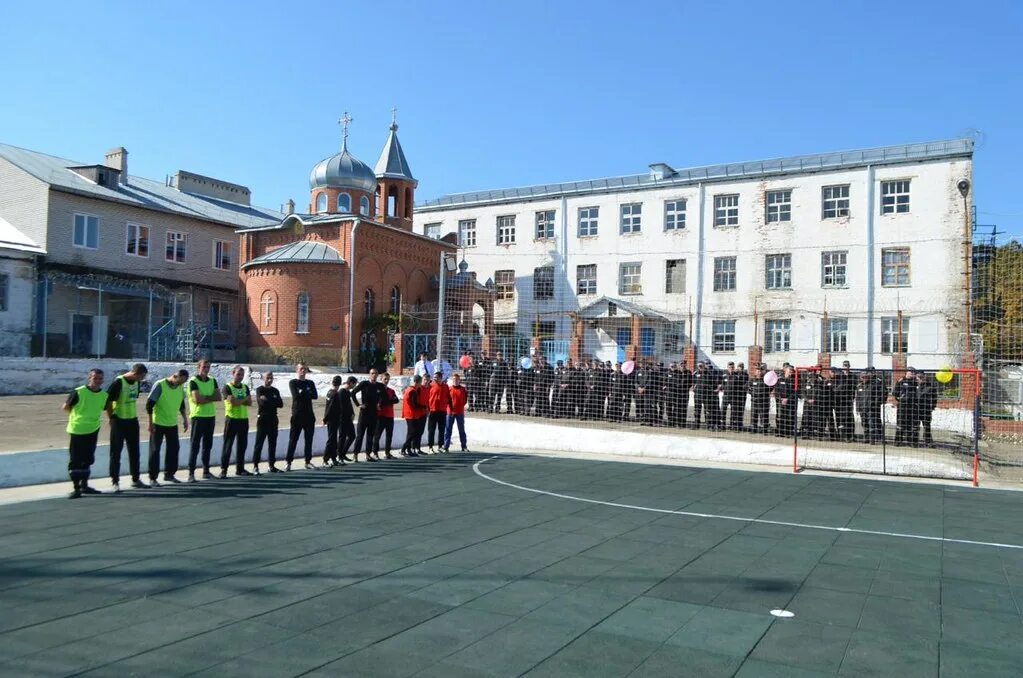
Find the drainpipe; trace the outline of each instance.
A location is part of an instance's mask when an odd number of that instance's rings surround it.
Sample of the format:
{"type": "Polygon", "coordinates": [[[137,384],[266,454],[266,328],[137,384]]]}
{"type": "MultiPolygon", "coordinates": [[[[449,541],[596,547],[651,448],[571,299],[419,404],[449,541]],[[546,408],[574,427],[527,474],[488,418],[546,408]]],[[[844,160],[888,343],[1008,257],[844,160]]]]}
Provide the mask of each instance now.
{"type": "Polygon", "coordinates": [[[697,261],[697,285],[696,314],[695,327],[689,327],[695,346],[698,359],[701,343],[702,308],[704,296],[705,236],[705,187],[702,181],[699,186],[698,246],[697,261]]]}
{"type": "MultiPolygon", "coordinates": [[[[560,287],[560,292],[557,301],[557,308],[560,309],[566,308],[563,303],[564,299],[565,288],[570,285],[568,253],[569,242],[568,233],[567,197],[562,195],[561,202],[561,241],[560,245],[561,251],[561,263],[563,276],[558,276],[563,279],[563,283],[560,287]]],[[[578,308],[578,295],[573,295],[576,308],[578,308]]],[[[555,333],[557,336],[557,327],[555,327],[555,333]]]]}
{"type": "Polygon", "coordinates": [[[353,344],[354,310],[354,294],[355,272],[356,267],[355,258],[356,231],[362,222],[361,218],[356,218],[351,233],[349,266],[350,270],[349,305],[348,342],[347,350],[348,362],[348,372],[353,371],[353,365],[351,359],[353,344]]]}
{"type": "Polygon", "coordinates": [[[875,271],[874,198],[874,165],[868,165],[866,169],[867,177],[866,204],[867,274],[867,329],[866,366],[873,366],[874,352],[874,321],[875,299],[875,271]]]}

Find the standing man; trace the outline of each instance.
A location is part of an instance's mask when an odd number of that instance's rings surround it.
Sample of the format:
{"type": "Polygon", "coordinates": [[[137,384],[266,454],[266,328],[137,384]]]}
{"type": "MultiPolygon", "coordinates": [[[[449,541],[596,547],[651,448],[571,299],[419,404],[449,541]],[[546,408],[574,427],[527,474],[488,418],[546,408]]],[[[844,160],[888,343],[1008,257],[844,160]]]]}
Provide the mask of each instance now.
{"type": "Polygon", "coordinates": [[[750,395],[751,409],[751,428],[753,433],[765,434],[769,433],[769,416],[771,388],[764,382],[765,368],[763,363],[754,368],[753,378],[747,383],[747,391],[750,395]]]}
{"type": "Polygon", "coordinates": [[[383,399],[383,389],[378,381],[378,371],[373,367],[369,372],[369,378],[359,383],[351,392],[353,404],[359,411],[359,418],[357,432],[353,450],[353,456],[356,462],[364,444],[367,461],[375,461],[374,456],[378,414],[378,409],[383,399]],[[358,399],[361,394],[361,403],[358,399]]]}
{"type": "Polygon", "coordinates": [[[892,394],[897,404],[897,411],[896,415],[897,427],[894,445],[917,445],[917,410],[918,390],[919,386],[914,368],[909,367],[903,377],[893,387],[892,394]]]}
{"type": "Polygon", "coordinates": [[[488,412],[502,413],[502,403],[508,390],[511,386],[512,376],[512,369],[504,359],[500,351],[496,356],[489,375],[488,394],[488,412]]]}
{"type": "Polygon", "coordinates": [[[338,395],[340,406],[340,423],[338,447],[340,465],[354,460],[347,458],[349,448],[356,439],[356,431],[354,423],[355,414],[352,394],[358,382],[354,376],[348,376],[343,389],[339,390],[338,395]]]}
{"type": "Polygon", "coordinates": [[[860,416],[864,439],[869,444],[875,444],[882,441],[883,432],[880,414],[880,408],[876,405],[878,398],[876,382],[873,378],[873,368],[868,367],[866,371],[860,373],[859,382],[856,388],[854,399],[856,409],[860,416]]]}
{"type": "Polygon", "coordinates": [[[150,484],[155,487],[159,486],[160,454],[162,445],[166,441],[166,447],[163,470],[165,482],[179,483],[174,474],[178,471],[178,458],[180,446],[177,428],[177,419],[179,412],[182,420],[183,432],[189,432],[189,421],[185,403],[185,384],[189,379],[189,372],[183,369],[160,381],[153,386],[146,404],[146,411],[150,418],[149,427],[150,440],[149,447],[149,472],[150,484]]]}
{"type": "Polygon", "coordinates": [[[385,435],[385,458],[390,459],[395,459],[391,452],[394,424],[394,407],[399,401],[395,391],[388,386],[390,378],[389,372],[382,375],[382,398],[378,407],[378,417],[373,449],[375,457],[379,460],[380,439],[381,435],[385,435]]]}
{"type": "Polygon", "coordinates": [[[119,478],[122,447],[126,446],[133,488],[147,488],[141,479],[140,460],[140,431],[137,412],[137,403],[140,382],[144,379],[148,372],[145,364],[135,363],[129,371],[116,378],[107,390],[108,400],[106,407],[111,427],[110,438],[110,475],[114,492],[120,492],[119,478]]]}
{"type": "Polygon", "coordinates": [[[468,452],[464,421],[464,411],[468,396],[467,390],[460,383],[460,375],[453,374],[449,394],[443,450],[446,454],[450,449],[453,425],[457,424],[462,452],[468,452]]]}
{"type": "Polygon", "coordinates": [[[254,446],[254,455],[253,462],[255,475],[259,475],[259,467],[263,443],[267,442],[268,452],[269,473],[279,473],[280,469],[275,466],[276,460],[276,449],[279,425],[278,416],[278,410],[284,407],[282,398],[278,389],[272,386],[274,379],[274,372],[264,372],[263,377],[263,385],[257,387],[256,393],[258,410],[257,419],[257,429],[254,446]]]}
{"type": "MultiPolygon", "coordinates": [[[[938,399],[938,386],[934,378],[927,375],[923,372],[917,372],[918,383],[917,402],[918,423],[923,433],[923,444],[928,447],[935,447],[932,435],[931,426],[933,411],[936,407],[938,399]]],[[[914,431],[917,429],[917,424],[914,424],[914,431]]],[[[914,433],[914,441],[917,439],[914,433]]]]}
{"type": "Polygon", "coordinates": [[[197,375],[188,382],[188,397],[192,429],[190,440],[189,469],[189,482],[193,482],[199,453],[201,448],[203,471],[203,479],[213,479],[210,469],[210,461],[215,427],[216,409],[216,402],[222,400],[216,379],[209,376],[210,361],[204,357],[197,362],[197,375]]]}
{"type": "Polygon", "coordinates": [[[850,371],[850,362],[846,359],[842,364],[842,369],[833,375],[833,398],[834,416],[839,436],[842,441],[851,442],[855,435],[855,424],[853,416],[853,407],[857,389],[857,377],[850,371]]]}
{"type": "Polygon", "coordinates": [[[325,395],[325,406],[323,423],[327,428],[327,439],[323,455],[323,464],[325,468],[339,465],[338,453],[339,431],[341,420],[341,402],[340,389],[344,380],[339,374],[333,377],[331,387],[325,395]]]}
{"type": "Polygon", "coordinates": [[[286,457],[286,471],[290,471],[300,435],[304,435],[304,449],[305,469],[312,469],[312,450],[316,419],[312,401],[318,398],[317,388],[311,380],[307,379],[308,367],[303,361],[296,365],[297,378],[290,380],[289,385],[292,401],[289,441],[286,457]]]}
{"type": "Polygon", "coordinates": [[[235,366],[232,370],[232,381],[225,385],[222,392],[225,408],[225,426],[222,444],[220,479],[226,478],[233,447],[236,447],[236,476],[251,476],[250,472],[245,469],[245,458],[249,427],[249,419],[248,410],[252,403],[249,387],[242,382],[246,370],[241,366],[235,366]]]}
{"type": "Polygon", "coordinates": [[[776,415],[776,434],[783,437],[794,437],[796,429],[796,416],[798,405],[798,392],[795,386],[793,370],[791,366],[786,365],[781,375],[773,388],[773,394],[775,399],[776,415]]]}
{"type": "Polygon", "coordinates": [[[726,370],[722,377],[718,392],[723,395],[722,402],[722,426],[727,424],[727,428],[735,430],[736,411],[735,404],[738,398],[738,394],[736,392],[740,385],[739,379],[735,369],[735,363],[730,361],[726,366],[726,370]]]}
{"type": "Polygon", "coordinates": [[[418,456],[415,447],[419,429],[420,423],[425,423],[425,419],[420,418],[421,407],[419,400],[422,383],[422,376],[414,375],[412,385],[405,389],[402,399],[402,414],[406,427],[406,438],[399,453],[403,456],[418,456]]]}
{"type": "Polygon", "coordinates": [[[74,488],[69,498],[74,499],[86,494],[100,494],[98,490],[89,486],[88,481],[95,458],[95,453],[101,422],[102,413],[107,408],[108,393],[101,390],[105,374],[99,369],[93,369],[88,373],[87,383],[74,389],[68,396],[62,409],[69,414],[66,432],[70,435],[68,472],[74,488]]]}
{"type": "MultiPolygon", "coordinates": [[[[546,361],[545,356],[538,356],[538,363],[535,367],[534,386],[535,416],[542,418],[551,418],[551,387],[554,381],[554,371],[551,365],[546,361]]],[[[475,397],[470,389],[470,398],[475,397]]]]}
{"type": "MultiPolygon", "coordinates": [[[[416,395],[418,424],[413,448],[418,456],[427,454],[422,449],[422,439],[427,427],[430,411],[429,404],[429,400],[432,383],[431,375],[425,375],[416,395]]],[[[481,365],[485,364],[486,357],[484,356],[481,361],[481,365]]]]}
{"type": "Polygon", "coordinates": [[[426,352],[422,352],[419,357],[419,358],[414,367],[414,376],[432,375],[433,371],[433,367],[431,361],[430,361],[426,352]]]}
{"type": "Polygon", "coordinates": [[[610,375],[609,380],[610,391],[609,396],[606,420],[610,422],[620,422],[624,420],[625,416],[625,409],[628,396],[627,394],[630,387],[628,383],[627,376],[622,371],[622,362],[616,362],[610,375]]]}
{"type": "Polygon", "coordinates": [[[449,387],[443,380],[441,371],[437,371],[429,393],[428,404],[429,408],[428,429],[428,445],[430,453],[434,453],[435,431],[437,440],[437,447],[443,447],[444,428],[449,400],[449,387]]]}

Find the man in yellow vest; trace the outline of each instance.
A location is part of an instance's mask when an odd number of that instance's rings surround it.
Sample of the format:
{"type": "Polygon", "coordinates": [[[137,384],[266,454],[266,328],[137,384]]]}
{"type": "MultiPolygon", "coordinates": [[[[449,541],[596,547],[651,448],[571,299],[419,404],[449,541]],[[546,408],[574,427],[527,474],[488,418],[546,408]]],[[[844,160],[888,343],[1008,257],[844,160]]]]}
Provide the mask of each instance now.
{"type": "Polygon", "coordinates": [[[146,405],[146,410],[150,417],[149,476],[151,485],[155,487],[159,486],[158,477],[160,469],[160,453],[163,442],[166,442],[166,453],[164,459],[164,481],[172,483],[180,483],[174,476],[178,469],[179,438],[177,428],[177,419],[179,412],[183,422],[183,431],[188,432],[189,422],[185,404],[184,384],[188,381],[189,375],[187,370],[182,369],[168,377],[157,382],[153,387],[146,405]]]}
{"type": "Polygon", "coordinates": [[[94,463],[95,453],[102,414],[107,405],[108,395],[102,388],[105,373],[99,369],[93,369],[89,373],[86,385],[75,388],[69,395],[62,409],[69,414],[66,432],[70,434],[68,471],[73,485],[72,499],[78,498],[85,494],[100,494],[98,490],[89,486],[90,467],[94,463]]]}
{"type": "Polygon", "coordinates": [[[247,384],[242,383],[245,373],[244,367],[235,366],[232,371],[232,381],[225,385],[222,392],[225,409],[225,425],[222,446],[220,479],[226,478],[232,450],[236,444],[236,476],[252,476],[244,467],[249,425],[248,409],[252,404],[250,391],[247,384]]]}
{"type": "Polygon", "coordinates": [[[114,492],[120,492],[119,478],[122,447],[126,446],[133,488],[146,488],[140,477],[140,431],[137,413],[137,404],[140,382],[147,376],[147,366],[136,362],[129,371],[115,378],[107,390],[108,397],[107,410],[110,423],[110,475],[114,492]]]}
{"type": "Polygon", "coordinates": [[[203,479],[213,479],[210,471],[211,453],[215,428],[216,402],[222,400],[216,379],[209,376],[210,360],[203,358],[197,362],[197,375],[188,382],[188,399],[192,430],[190,440],[189,467],[189,482],[193,482],[199,453],[201,448],[203,471],[203,479]]]}

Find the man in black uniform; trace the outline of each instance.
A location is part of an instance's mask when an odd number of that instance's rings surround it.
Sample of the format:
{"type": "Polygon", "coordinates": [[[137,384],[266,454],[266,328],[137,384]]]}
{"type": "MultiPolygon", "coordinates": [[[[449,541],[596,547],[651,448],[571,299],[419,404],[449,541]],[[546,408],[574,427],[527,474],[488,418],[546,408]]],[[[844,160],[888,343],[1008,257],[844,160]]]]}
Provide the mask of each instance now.
{"type": "Polygon", "coordinates": [[[558,360],[554,372],[554,377],[552,395],[553,418],[564,418],[567,404],[568,395],[569,379],[568,371],[562,360],[558,360]]]}
{"type": "Polygon", "coordinates": [[[259,476],[259,467],[263,445],[267,442],[268,454],[269,472],[276,473],[281,471],[275,466],[276,460],[276,448],[279,424],[278,419],[278,410],[284,406],[279,390],[272,386],[274,378],[273,372],[265,372],[263,376],[263,385],[256,388],[256,398],[258,410],[253,459],[254,473],[259,476]]]}
{"type": "Polygon", "coordinates": [[[853,408],[857,387],[857,376],[850,371],[850,364],[848,360],[842,362],[842,369],[835,373],[832,380],[834,388],[833,410],[839,438],[844,441],[849,442],[855,438],[855,425],[853,415],[853,408]]]}
{"type": "Polygon", "coordinates": [[[611,382],[611,367],[609,362],[606,363],[597,360],[597,370],[596,397],[594,417],[597,420],[603,421],[606,417],[608,399],[610,394],[611,382]]]}
{"type": "Polygon", "coordinates": [[[725,372],[722,376],[720,390],[723,397],[722,425],[726,422],[728,429],[735,431],[741,430],[745,403],[745,382],[737,371],[733,362],[728,362],[725,372]]]}
{"type": "Polygon", "coordinates": [[[330,388],[325,395],[325,406],[323,423],[327,428],[327,439],[323,455],[323,467],[330,467],[342,464],[338,458],[339,440],[339,432],[341,420],[341,400],[343,396],[339,395],[344,379],[338,375],[333,377],[330,388]]]}
{"type": "Polygon", "coordinates": [[[582,417],[583,413],[583,405],[585,394],[585,374],[582,368],[569,359],[568,364],[569,381],[568,406],[568,418],[582,417]]]}
{"type": "Polygon", "coordinates": [[[824,403],[821,383],[822,379],[818,371],[811,371],[800,374],[798,378],[799,391],[803,401],[803,409],[800,426],[800,437],[809,439],[822,436],[824,422],[823,417],[824,403]]]}
{"type": "Polygon", "coordinates": [[[552,414],[551,409],[551,388],[554,382],[554,371],[552,367],[546,360],[544,356],[540,356],[536,368],[536,373],[534,377],[534,398],[536,406],[535,414],[537,417],[550,418],[552,414]]]}
{"type": "MultiPolygon", "coordinates": [[[[918,382],[917,403],[918,422],[923,434],[923,444],[929,447],[934,447],[931,428],[932,417],[933,411],[936,407],[938,399],[938,389],[937,382],[931,377],[922,372],[917,372],[917,378],[918,382]]],[[[915,424],[914,430],[918,429],[915,424]]],[[[917,435],[914,434],[914,441],[917,435]]]]}
{"type": "Polygon", "coordinates": [[[126,446],[132,485],[135,489],[148,487],[141,481],[140,454],[140,429],[137,414],[137,404],[140,382],[146,377],[148,370],[144,364],[135,363],[129,371],[114,379],[108,389],[107,411],[110,423],[110,448],[109,469],[114,492],[120,492],[119,479],[122,448],[126,446]]]}
{"type": "MultiPolygon", "coordinates": [[[[353,449],[353,457],[357,462],[359,453],[364,451],[368,461],[375,461],[373,451],[376,434],[377,411],[385,395],[384,387],[378,381],[378,371],[372,368],[369,372],[369,378],[359,383],[351,392],[351,397],[353,404],[359,411],[359,417],[357,431],[353,449]]],[[[442,378],[438,370],[438,379],[442,378]]]]}
{"type": "Polygon", "coordinates": [[[883,425],[881,415],[881,411],[885,398],[884,388],[875,376],[873,367],[868,367],[864,372],[860,373],[859,382],[856,388],[854,399],[856,409],[859,414],[863,431],[864,440],[870,444],[875,444],[883,440],[883,425]]]}
{"type": "MultiPolygon", "coordinates": [[[[488,355],[484,353],[480,355],[480,360],[473,365],[475,388],[468,388],[471,406],[472,411],[477,411],[488,412],[492,411],[491,405],[492,401],[488,402],[489,392],[489,381],[493,366],[492,362],[488,355]]],[[[424,385],[426,379],[430,379],[433,375],[425,375],[424,380],[424,385]]]]}
{"type": "Polygon", "coordinates": [[[600,408],[598,404],[599,396],[599,383],[600,377],[598,364],[592,360],[583,372],[583,402],[580,415],[583,420],[595,420],[599,418],[599,413],[600,408]]]}
{"type": "Polygon", "coordinates": [[[754,433],[765,434],[769,433],[769,416],[771,388],[764,381],[765,365],[755,366],[753,376],[747,384],[747,391],[750,395],[751,409],[751,428],[754,433]]]}
{"type": "Polygon", "coordinates": [[[783,437],[791,437],[795,436],[796,417],[799,394],[795,386],[795,379],[791,365],[786,367],[773,388],[773,394],[775,399],[776,415],[776,434],[783,437]]]}
{"type": "Polygon", "coordinates": [[[622,372],[622,362],[616,362],[609,377],[609,396],[607,412],[607,422],[622,422],[626,416],[626,408],[631,387],[629,377],[622,372]]]}
{"type": "MultiPolygon", "coordinates": [[[[502,413],[502,404],[508,391],[512,386],[513,371],[501,353],[497,353],[495,359],[491,364],[488,388],[488,412],[502,413]]],[[[511,402],[508,402],[508,411],[510,411],[511,402]]]]}
{"type": "Polygon", "coordinates": [[[647,362],[650,367],[650,383],[652,391],[652,403],[653,410],[651,414],[651,424],[660,426],[664,424],[666,414],[667,400],[667,371],[663,363],[659,362],[655,364],[651,359],[647,362]]]}
{"type": "Polygon", "coordinates": [[[917,405],[918,385],[915,369],[910,367],[902,378],[895,385],[892,390],[892,395],[897,403],[897,411],[896,416],[897,428],[894,445],[917,445],[917,424],[918,416],[917,405]]]}
{"type": "Polygon", "coordinates": [[[467,358],[469,367],[462,368],[463,378],[462,380],[468,391],[469,395],[469,402],[467,405],[469,409],[476,410],[476,393],[479,375],[473,352],[467,350],[459,360],[459,367],[467,358]]]}
{"type": "Polygon", "coordinates": [[[338,395],[341,410],[340,415],[339,440],[338,446],[340,463],[353,461],[347,455],[350,447],[356,438],[356,431],[354,423],[354,409],[352,393],[358,382],[354,376],[349,376],[345,381],[345,387],[339,390],[338,395]]]}
{"type": "Polygon", "coordinates": [[[636,420],[643,425],[653,425],[653,410],[654,386],[648,366],[637,360],[633,374],[634,392],[634,397],[636,405],[636,420]]]}
{"type": "Polygon", "coordinates": [[[697,365],[696,371],[693,376],[694,408],[693,429],[701,429],[701,421],[709,429],[713,429],[712,415],[709,408],[710,391],[712,387],[712,379],[705,362],[701,361],[697,365]]]}
{"type": "Polygon", "coordinates": [[[292,401],[289,442],[286,454],[286,471],[290,471],[300,435],[304,435],[304,450],[305,468],[312,469],[312,450],[316,419],[312,401],[318,398],[317,388],[313,382],[306,378],[308,369],[305,363],[297,363],[296,368],[297,378],[290,380],[289,385],[292,401]]]}

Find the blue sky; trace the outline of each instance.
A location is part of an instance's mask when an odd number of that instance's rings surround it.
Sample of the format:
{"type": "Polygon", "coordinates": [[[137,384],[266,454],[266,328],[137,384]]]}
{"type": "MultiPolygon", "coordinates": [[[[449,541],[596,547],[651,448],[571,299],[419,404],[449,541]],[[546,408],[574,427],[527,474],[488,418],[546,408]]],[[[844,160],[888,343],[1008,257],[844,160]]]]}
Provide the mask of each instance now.
{"type": "Polygon", "coordinates": [[[351,2],[293,2],[205,3],[200,10],[185,3],[6,3],[0,29],[0,141],[87,162],[100,161],[107,147],[127,146],[132,173],[159,179],[181,168],[248,185],[257,204],[276,207],[290,197],[306,205],[308,169],[339,146],[338,119],[346,109],[354,116],[349,148],[372,166],[385,140],[392,104],[399,108],[400,137],[419,184],[418,200],[453,192],[644,172],[650,162],[661,161],[680,167],[956,137],[980,131],[974,179],[980,221],[1023,236],[1023,198],[1018,173],[1023,150],[1023,2],[992,2],[690,2],[351,2]]]}

